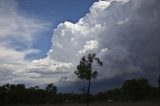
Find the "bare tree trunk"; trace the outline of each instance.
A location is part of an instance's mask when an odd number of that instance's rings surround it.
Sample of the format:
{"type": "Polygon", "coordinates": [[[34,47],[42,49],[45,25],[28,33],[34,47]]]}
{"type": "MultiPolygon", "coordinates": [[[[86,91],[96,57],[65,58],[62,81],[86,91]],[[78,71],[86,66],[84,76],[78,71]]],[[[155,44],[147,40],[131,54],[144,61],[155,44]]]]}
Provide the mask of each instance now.
{"type": "Polygon", "coordinates": [[[91,80],[89,80],[88,84],[87,97],[87,106],[89,106],[90,102],[90,92],[91,80]]]}

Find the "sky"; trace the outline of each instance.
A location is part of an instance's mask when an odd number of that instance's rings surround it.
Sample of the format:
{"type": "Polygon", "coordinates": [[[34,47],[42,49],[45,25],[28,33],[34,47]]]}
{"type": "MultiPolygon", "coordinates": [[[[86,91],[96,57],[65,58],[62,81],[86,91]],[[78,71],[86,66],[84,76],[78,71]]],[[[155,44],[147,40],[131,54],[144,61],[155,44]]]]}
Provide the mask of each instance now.
{"type": "Polygon", "coordinates": [[[144,0],[72,0],[68,1],[64,0],[0,0],[0,75],[0,84],[11,83],[17,84],[18,83],[24,83],[27,87],[37,85],[43,86],[49,83],[54,83],[63,92],[71,92],[80,90],[83,84],[74,73],[81,57],[89,53],[96,53],[103,63],[103,67],[93,67],[98,70],[98,77],[92,83],[92,92],[102,91],[116,87],[120,87],[123,81],[127,79],[142,77],[147,78],[152,85],[156,86],[158,77],[160,74],[160,42],[159,44],[160,36],[160,0],[148,0],[147,2],[144,0]]]}

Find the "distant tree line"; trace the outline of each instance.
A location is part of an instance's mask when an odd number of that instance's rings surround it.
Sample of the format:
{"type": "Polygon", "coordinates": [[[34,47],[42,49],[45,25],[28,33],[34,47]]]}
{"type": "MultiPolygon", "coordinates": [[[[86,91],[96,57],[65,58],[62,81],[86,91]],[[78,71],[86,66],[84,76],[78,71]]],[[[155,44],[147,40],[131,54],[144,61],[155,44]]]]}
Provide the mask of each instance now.
{"type": "Polygon", "coordinates": [[[98,93],[94,98],[94,100],[100,101],[102,101],[100,102],[105,101],[110,99],[116,102],[124,102],[128,101],[129,102],[146,101],[152,101],[156,102],[160,101],[160,77],[158,81],[159,85],[158,87],[154,87],[150,85],[149,84],[148,80],[144,78],[138,78],[140,79],[136,79],[126,80],[123,84],[121,88],[116,88],[112,90],[110,90],[106,92],[98,93]]]}
{"type": "MultiPolygon", "coordinates": [[[[47,104],[66,103],[85,103],[87,98],[86,97],[87,94],[77,94],[71,93],[65,94],[61,93],[57,93],[57,89],[58,90],[56,86],[52,84],[48,84],[45,89],[41,89],[37,86],[28,88],[26,88],[24,84],[16,84],[18,85],[12,84],[6,84],[2,86],[0,86],[0,105],[3,104],[47,104]]],[[[158,81],[159,85],[158,87],[154,87],[150,85],[149,86],[148,80],[143,78],[138,78],[140,79],[135,79],[127,80],[123,83],[122,87],[111,90],[104,92],[99,93],[95,95],[91,95],[90,97],[90,101],[93,102],[105,102],[108,100],[112,100],[116,102],[124,102],[128,101],[132,102],[141,101],[160,101],[160,77],[158,81]]]]}
{"type": "Polygon", "coordinates": [[[0,86],[0,104],[24,104],[22,103],[27,104],[40,104],[49,103],[55,100],[55,97],[57,93],[57,87],[55,85],[51,84],[47,85],[46,89],[40,89],[39,86],[29,87],[31,88],[26,88],[24,84],[16,84],[18,85],[10,84],[5,84],[7,85],[0,86]]]}

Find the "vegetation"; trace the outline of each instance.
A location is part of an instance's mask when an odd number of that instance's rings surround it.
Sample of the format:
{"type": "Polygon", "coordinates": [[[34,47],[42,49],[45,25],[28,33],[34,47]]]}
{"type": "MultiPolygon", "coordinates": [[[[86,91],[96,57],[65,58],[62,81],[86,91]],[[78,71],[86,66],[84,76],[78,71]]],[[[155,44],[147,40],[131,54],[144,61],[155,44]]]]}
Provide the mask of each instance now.
{"type": "MultiPolygon", "coordinates": [[[[37,86],[28,88],[26,88],[24,84],[18,84],[16,85],[12,84],[6,84],[2,86],[0,86],[0,105],[3,104],[46,104],[69,103],[85,103],[85,96],[82,94],[77,94],[71,93],[65,94],[61,93],[57,93],[57,88],[55,85],[51,84],[50,84],[45,88],[47,89],[41,89],[37,86]]],[[[140,79],[135,79],[127,80],[123,83],[122,87],[111,90],[105,92],[101,92],[95,95],[91,95],[90,98],[91,102],[106,102],[107,100],[111,100],[115,102],[138,102],[142,101],[153,102],[159,102],[160,100],[160,88],[158,87],[151,87],[153,86],[149,85],[148,80],[143,78],[138,78],[140,79]]]]}
{"type": "Polygon", "coordinates": [[[27,88],[26,88],[24,84],[16,84],[18,85],[10,84],[5,84],[7,85],[0,86],[0,104],[15,104],[19,103],[32,104],[36,104],[36,103],[40,104],[44,103],[51,102],[53,98],[54,98],[57,93],[57,87],[52,84],[50,84],[45,88],[47,89],[39,89],[39,87],[38,86],[27,88]]]}
{"type": "Polygon", "coordinates": [[[89,106],[89,105],[90,99],[89,101],[90,92],[91,80],[96,78],[98,72],[97,71],[93,69],[93,64],[96,63],[101,66],[102,66],[102,63],[99,58],[97,58],[95,53],[91,54],[90,53],[86,56],[88,57],[84,56],[82,57],[78,66],[77,67],[77,71],[75,71],[75,73],[78,77],[79,78],[83,80],[87,80],[88,81],[87,96],[87,106],[89,106]]]}
{"type": "Polygon", "coordinates": [[[159,88],[157,87],[153,87],[149,85],[148,80],[143,78],[138,78],[140,79],[135,79],[127,80],[125,81],[121,88],[117,88],[113,90],[108,91],[103,93],[100,93],[98,94],[96,99],[105,101],[103,98],[107,99],[111,99],[117,102],[121,102],[130,101],[134,102],[139,101],[158,101],[160,100],[159,95],[159,88]]]}

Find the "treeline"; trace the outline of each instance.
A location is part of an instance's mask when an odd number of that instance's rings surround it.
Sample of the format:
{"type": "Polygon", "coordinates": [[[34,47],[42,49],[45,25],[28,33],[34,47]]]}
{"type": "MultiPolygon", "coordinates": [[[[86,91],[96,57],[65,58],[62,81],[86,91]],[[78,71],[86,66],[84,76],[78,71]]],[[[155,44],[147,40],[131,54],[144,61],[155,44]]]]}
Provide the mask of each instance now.
{"type": "MultiPolygon", "coordinates": [[[[18,85],[10,84],[5,84],[7,85],[0,86],[0,104],[46,104],[65,103],[82,103],[86,102],[86,94],[77,94],[71,93],[69,94],[57,93],[57,88],[55,85],[51,84],[47,85],[45,89],[41,89],[37,86],[28,88],[26,88],[24,84],[16,84],[18,85]]],[[[148,80],[143,78],[138,78],[140,79],[135,79],[127,80],[123,83],[122,87],[118,88],[108,91],[99,93],[96,95],[90,95],[90,102],[106,102],[107,100],[111,100],[117,102],[123,102],[130,101],[134,102],[139,101],[160,101],[160,80],[159,83],[159,87],[151,87],[153,86],[149,85],[148,80]]]]}
{"type": "Polygon", "coordinates": [[[159,85],[158,87],[154,87],[150,85],[149,84],[148,80],[143,78],[138,78],[140,79],[136,79],[126,80],[123,84],[121,88],[117,88],[106,92],[100,93],[95,96],[94,100],[103,101],[109,100],[109,99],[114,101],[117,102],[124,102],[128,101],[132,102],[143,101],[149,101],[156,102],[160,101],[160,80],[158,80],[159,85]]]}
{"type": "Polygon", "coordinates": [[[52,103],[52,101],[56,101],[55,96],[56,98],[57,92],[57,87],[55,85],[51,84],[47,85],[48,86],[44,89],[40,89],[39,86],[29,87],[31,88],[26,88],[24,84],[16,84],[18,85],[10,84],[5,84],[7,85],[0,86],[0,104],[37,104],[52,103]]]}

